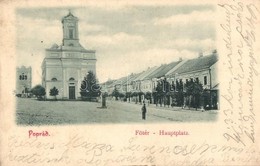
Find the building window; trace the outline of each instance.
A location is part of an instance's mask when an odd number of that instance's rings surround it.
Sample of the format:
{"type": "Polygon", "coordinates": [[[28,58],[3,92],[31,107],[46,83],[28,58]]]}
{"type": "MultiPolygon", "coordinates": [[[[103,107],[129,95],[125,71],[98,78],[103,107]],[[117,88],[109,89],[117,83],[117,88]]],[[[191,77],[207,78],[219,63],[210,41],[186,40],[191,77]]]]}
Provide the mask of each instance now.
{"type": "Polygon", "coordinates": [[[204,85],[207,85],[207,76],[204,76],[204,85]]]}
{"type": "Polygon", "coordinates": [[[69,39],[73,39],[73,29],[69,29],[69,39]]]}
{"type": "Polygon", "coordinates": [[[51,81],[57,81],[57,78],[52,78],[51,81]]]}
{"type": "Polygon", "coordinates": [[[76,80],[72,77],[68,80],[70,81],[74,81],[76,80]]]}
{"type": "Polygon", "coordinates": [[[196,77],[196,82],[199,83],[199,79],[200,78],[196,77]]]}
{"type": "Polygon", "coordinates": [[[23,72],[22,75],[19,76],[19,80],[27,80],[27,75],[23,75],[25,74],[23,72]]]}

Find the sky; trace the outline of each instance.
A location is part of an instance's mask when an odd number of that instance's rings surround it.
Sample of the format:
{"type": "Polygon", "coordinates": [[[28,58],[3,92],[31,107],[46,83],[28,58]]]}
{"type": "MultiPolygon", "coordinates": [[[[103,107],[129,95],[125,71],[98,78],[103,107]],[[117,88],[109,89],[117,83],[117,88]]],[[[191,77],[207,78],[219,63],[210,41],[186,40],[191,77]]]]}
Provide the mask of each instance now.
{"type": "Polygon", "coordinates": [[[137,73],[145,70],[149,67],[157,66],[179,60],[179,58],[188,59],[197,57],[200,52],[208,53],[215,49],[216,42],[215,11],[215,7],[211,5],[147,6],[124,6],[112,8],[107,8],[103,6],[76,7],[58,8],[18,8],[16,11],[16,37],[16,42],[17,66],[32,66],[32,85],[41,84],[41,64],[45,56],[45,49],[49,48],[55,43],[59,45],[62,43],[62,26],[61,19],[68,14],[69,9],[74,16],[79,18],[79,37],[81,45],[87,49],[96,50],[97,66],[96,66],[98,82],[103,82],[109,79],[116,79],[133,73],[137,73]]]}

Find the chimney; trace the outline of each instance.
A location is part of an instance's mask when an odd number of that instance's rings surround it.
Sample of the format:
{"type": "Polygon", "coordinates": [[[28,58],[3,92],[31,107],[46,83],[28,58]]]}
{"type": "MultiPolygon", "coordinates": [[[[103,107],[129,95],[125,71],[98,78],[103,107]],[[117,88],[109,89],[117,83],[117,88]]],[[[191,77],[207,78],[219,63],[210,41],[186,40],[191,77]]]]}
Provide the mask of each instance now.
{"type": "Polygon", "coordinates": [[[183,60],[182,57],[179,57],[179,61],[182,61],[183,60]]]}
{"type": "Polygon", "coordinates": [[[216,55],[217,54],[217,50],[215,48],[212,52],[213,55],[216,55]]]}

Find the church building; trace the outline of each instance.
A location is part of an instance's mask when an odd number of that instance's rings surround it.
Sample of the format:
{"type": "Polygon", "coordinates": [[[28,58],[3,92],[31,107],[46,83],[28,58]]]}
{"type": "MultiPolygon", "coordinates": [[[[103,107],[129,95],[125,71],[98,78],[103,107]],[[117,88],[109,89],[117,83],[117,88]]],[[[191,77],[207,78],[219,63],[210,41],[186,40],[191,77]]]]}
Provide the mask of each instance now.
{"type": "Polygon", "coordinates": [[[81,46],[79,41],[78,22],[78,18],[74,16],[70,11],[69,14],[62,18],[63,38],[61,45],[53,44],[51,48],[45,50],[46,54],[44,59],[42,63],[42,84],[46,91],[46,99],[51,98],[49,93],[51,88],[55,87],[59,90],[59,94],[57,95],[57,99],[69,99],[71,100],[80,98],[80,89],[82,81],[88,72],[88,71],[92,71],[96,76],[96,58],[94,50],[88,50],[81,46]]]}

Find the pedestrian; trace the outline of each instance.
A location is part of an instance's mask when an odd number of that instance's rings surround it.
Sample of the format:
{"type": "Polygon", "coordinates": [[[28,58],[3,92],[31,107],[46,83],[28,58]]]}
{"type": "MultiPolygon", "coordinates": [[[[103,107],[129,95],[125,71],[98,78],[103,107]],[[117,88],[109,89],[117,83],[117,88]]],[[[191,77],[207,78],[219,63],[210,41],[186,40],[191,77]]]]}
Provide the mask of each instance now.
{"type": "Polygon", "coordinates": [[[141,110],[142,110],[142,119],[145,120],[146,118],[146,107],[145,103],[144,103],[141,110]]]}

